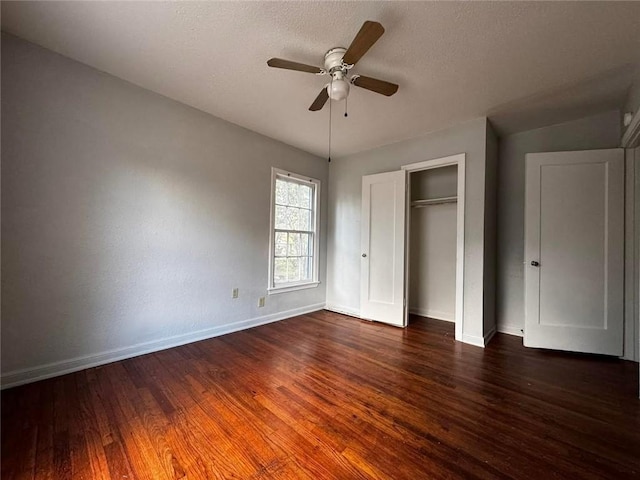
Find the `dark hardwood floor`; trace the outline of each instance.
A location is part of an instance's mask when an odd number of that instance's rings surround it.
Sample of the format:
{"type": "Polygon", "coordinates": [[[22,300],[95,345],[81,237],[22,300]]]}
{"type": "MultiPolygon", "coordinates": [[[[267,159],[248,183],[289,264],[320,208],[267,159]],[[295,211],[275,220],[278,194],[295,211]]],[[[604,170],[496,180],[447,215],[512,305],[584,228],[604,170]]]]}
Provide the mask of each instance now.
{"type": "Polygon", "coordinates": [[[316,313],[8,390],[2,392],[2,479],[223,479],[346,479],[533,478],[537,479],[640,478],[640,402],[637,398],[638,364],[599,357],[524,349],[519,338],[498,334],[486,350],[454,342],[453,324],[415,317],[407,330],[365,322],[329,312],[316,313]]]}

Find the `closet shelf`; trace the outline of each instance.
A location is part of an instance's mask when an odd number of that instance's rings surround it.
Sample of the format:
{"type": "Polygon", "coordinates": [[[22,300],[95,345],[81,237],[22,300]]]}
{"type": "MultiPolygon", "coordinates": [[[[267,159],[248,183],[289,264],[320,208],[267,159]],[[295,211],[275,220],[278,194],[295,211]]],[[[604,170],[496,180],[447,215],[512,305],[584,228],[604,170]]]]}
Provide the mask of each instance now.
{"type": "Polygon", "coordinates": [[[429,199],[412,201],[411,203],[411,207],[421,207],[430,205],[450,203],[457,203],[457,196],[452,196],[450,197],[445,197],[429,199]]]}

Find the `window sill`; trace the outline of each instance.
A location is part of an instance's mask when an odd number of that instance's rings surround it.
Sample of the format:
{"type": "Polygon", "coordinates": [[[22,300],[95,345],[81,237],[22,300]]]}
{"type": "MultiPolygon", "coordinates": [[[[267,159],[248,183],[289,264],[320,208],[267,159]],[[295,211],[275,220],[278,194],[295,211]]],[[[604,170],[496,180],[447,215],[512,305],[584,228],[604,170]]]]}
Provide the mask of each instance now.
{"type": "Polygon", "coordinates": [[[279,287],[272,287],[267,290],[268,295],[290,292],[300,290],[317,287],[321,283],[318,281],[311,282],[300,284],[291,285],[279,287]]]}

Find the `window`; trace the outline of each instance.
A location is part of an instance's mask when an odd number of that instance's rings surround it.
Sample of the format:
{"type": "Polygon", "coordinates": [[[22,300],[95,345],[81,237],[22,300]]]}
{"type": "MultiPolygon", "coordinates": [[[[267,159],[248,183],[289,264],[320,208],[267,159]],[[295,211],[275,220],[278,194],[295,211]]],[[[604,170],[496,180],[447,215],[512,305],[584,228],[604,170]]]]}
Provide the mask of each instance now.
{"type": "Polygon", "coordinates": [[[270,248],[269,293],[277,293],[318,286],[318,203],[320,184],[318,180],[273,168],[272,173],[271,232],[270,248]]]}

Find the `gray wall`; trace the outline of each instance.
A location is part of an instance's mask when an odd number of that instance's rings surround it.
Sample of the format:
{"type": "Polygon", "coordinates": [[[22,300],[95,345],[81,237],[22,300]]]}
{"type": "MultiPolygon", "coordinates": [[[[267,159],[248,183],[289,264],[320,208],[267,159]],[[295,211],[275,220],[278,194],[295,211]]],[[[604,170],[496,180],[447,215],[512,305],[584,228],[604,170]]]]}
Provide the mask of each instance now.
{"type": "Polygon", "coordinates": [[[327,161],[231,124],[11,36],[2,35],[2,373],[88,356],[109,351],[135,352],[136,348],[198,331],[236,325],[246,320],[267,318],[325,303],[325,268],[320,268],[321,287],[266,297],[266,307],[258,308],[258,298],[267,294],[271,165],[322,180],[322,208],[321,265],[325,265],[326,199],[328,171],[327,161]],[[240,299],[231,299],[232,287],[240,288],[240,299]]]}
{"type": "Polygon", "coordinates": [[[457,165],[450,165],[452,166],[443,167],[410,173],[411,191],[411,197],[412,201],[455,196],[457,195],[457,165]]]}
{"type": "Polygon", "coordinates": [[[519,334],[524,325],[524,221],[525,153],[615,148],[620,145],[619,111],[611,111],[574,121],[519,133],[502,138],[499,143],[498,188],[498,213],[497,298],[497,312],[498,330],[519,334]]]}
{"type": "MultiPolygon", "coordinates": [[[[422,316],[455,322],[457,230],[457,202],[416,207],[411,207],[410,216],[409,298],[409,311],[422,316]]],[[[411,201],[457,196],[457,165],[443,167],[410,173],[411,201]]]]}
{"type": "Polygon", "coordinates": [[[485,208],[484,213],[485,217],[484,234],[484,303],[483,307],[484,313],[484,328],[485,334],[495,332],[496,326],[496,291],[497,219],[497,193],[498,171],[498,141],[495,131],[488,121],[486,132],[486,159],[485,182],[485,208]]]}
{"type": "Polygon", "coordinates": [[[404,165],[466,152],[465,259],[464,334],[477,340],[483,337],[483,284],[484,236],[485,168],[487,119],[483,117],[446,130],[434,132],[425,136],[336,159],[330,165],[329,214],[327,272],[328,277],[327,302],[329,308],[358,316],[360,308],[360,257],[361,185],[363,175],[379,173],[398,169],[404,165]]]}
{"type": "MultiPolygon", "coordinates": [[[[635,357],[636,361],[640,361],[640,146],[634,150],[634,182],[635,186],[634,191],[634,253],[633,257],[634,261],[634,290],[635,292],[633,304],[633,315],[635,323],[636,336],[635,351],[635,357]]],[[[639,383],[639,397],[640,395],[640,381],[639,383]]]]}

